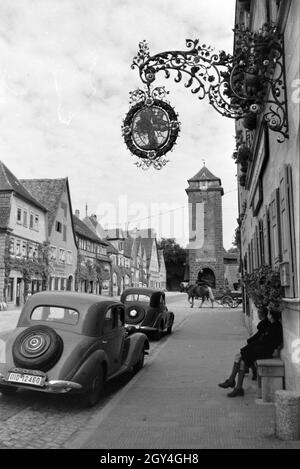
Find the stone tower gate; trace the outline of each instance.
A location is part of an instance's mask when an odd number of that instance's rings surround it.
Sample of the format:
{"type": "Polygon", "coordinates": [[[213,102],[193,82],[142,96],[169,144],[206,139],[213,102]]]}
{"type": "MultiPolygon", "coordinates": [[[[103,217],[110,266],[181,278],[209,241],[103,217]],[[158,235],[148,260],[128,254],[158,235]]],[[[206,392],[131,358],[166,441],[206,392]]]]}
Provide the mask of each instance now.
{"type": "Polygon", "coordinates": [[[189,237],[188,252],[189,274],[189,282],[194,283],[197,281],[199,270],[203,269],[205,277],[210,280],[212,286],[218,292],[224,288],[224,253],[226,252],[223,246],[222,209],[222,197],[224,193],[223,189],[221,185],[221,180],[212,174],[204,165],[202,168],[195,176],[188,180],[189,186],[186,190],[188,196],[189,208],[189,237]]]}

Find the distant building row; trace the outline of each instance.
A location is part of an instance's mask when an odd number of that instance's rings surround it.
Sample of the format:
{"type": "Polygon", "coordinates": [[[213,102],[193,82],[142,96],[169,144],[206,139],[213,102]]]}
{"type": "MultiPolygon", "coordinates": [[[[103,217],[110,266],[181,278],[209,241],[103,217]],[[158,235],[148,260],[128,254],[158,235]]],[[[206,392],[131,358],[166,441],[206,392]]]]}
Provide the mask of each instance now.
{"type": "Polygon", "coordinates": [[[24,179],[18,180],[4,164],[0,161],[0,302],[18,305],[22,304],[27,296],[43,289],[60,290],[73,290],[108,295],[119,295],[128,286],[145,286],[166,289],[166,272],[163,253],[158,247],[155,233],[151,230],[125,232],[120,229],[103,230],[95,215],[87,216],[81,221],[78,209],[73,215],[68,179],[24,179]]]}

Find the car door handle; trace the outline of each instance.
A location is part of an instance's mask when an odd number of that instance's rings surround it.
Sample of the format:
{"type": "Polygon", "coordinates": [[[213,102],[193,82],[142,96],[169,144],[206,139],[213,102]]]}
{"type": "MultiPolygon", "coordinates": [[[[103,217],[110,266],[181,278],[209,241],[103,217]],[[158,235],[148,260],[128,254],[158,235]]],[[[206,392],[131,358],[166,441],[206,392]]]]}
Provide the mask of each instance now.
{"type": "Polygon", "coordinates": [[[105,344],[109,343],[108,342],[107,340],[102,340],[101,342],[105,344]]]}

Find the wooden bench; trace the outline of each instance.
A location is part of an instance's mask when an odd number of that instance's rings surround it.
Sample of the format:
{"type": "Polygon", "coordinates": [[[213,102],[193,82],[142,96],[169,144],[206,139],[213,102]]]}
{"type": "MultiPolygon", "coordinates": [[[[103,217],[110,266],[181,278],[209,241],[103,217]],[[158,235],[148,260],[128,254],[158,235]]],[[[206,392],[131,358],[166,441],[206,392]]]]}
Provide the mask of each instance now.
{"type": "Polygon", "coordinates": [[[261,398],[263,402],[275,402],[275,391],[284,389],[284,362],[279,358],[271,358],[269,359],[260,359],[256,361],[257,370],[258,388],[258,398],[261,398]]]}

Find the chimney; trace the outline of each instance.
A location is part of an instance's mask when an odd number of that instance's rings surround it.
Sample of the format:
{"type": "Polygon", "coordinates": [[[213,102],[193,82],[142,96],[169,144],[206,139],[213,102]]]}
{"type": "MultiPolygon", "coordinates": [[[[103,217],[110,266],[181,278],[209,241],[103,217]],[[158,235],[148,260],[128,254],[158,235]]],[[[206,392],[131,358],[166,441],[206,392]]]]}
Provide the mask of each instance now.
{"type": "Polygon", "coordinates": [[[75,213],[76,217],[80,218],[80,212],[77,208],[75,211],[75,213]]]}

